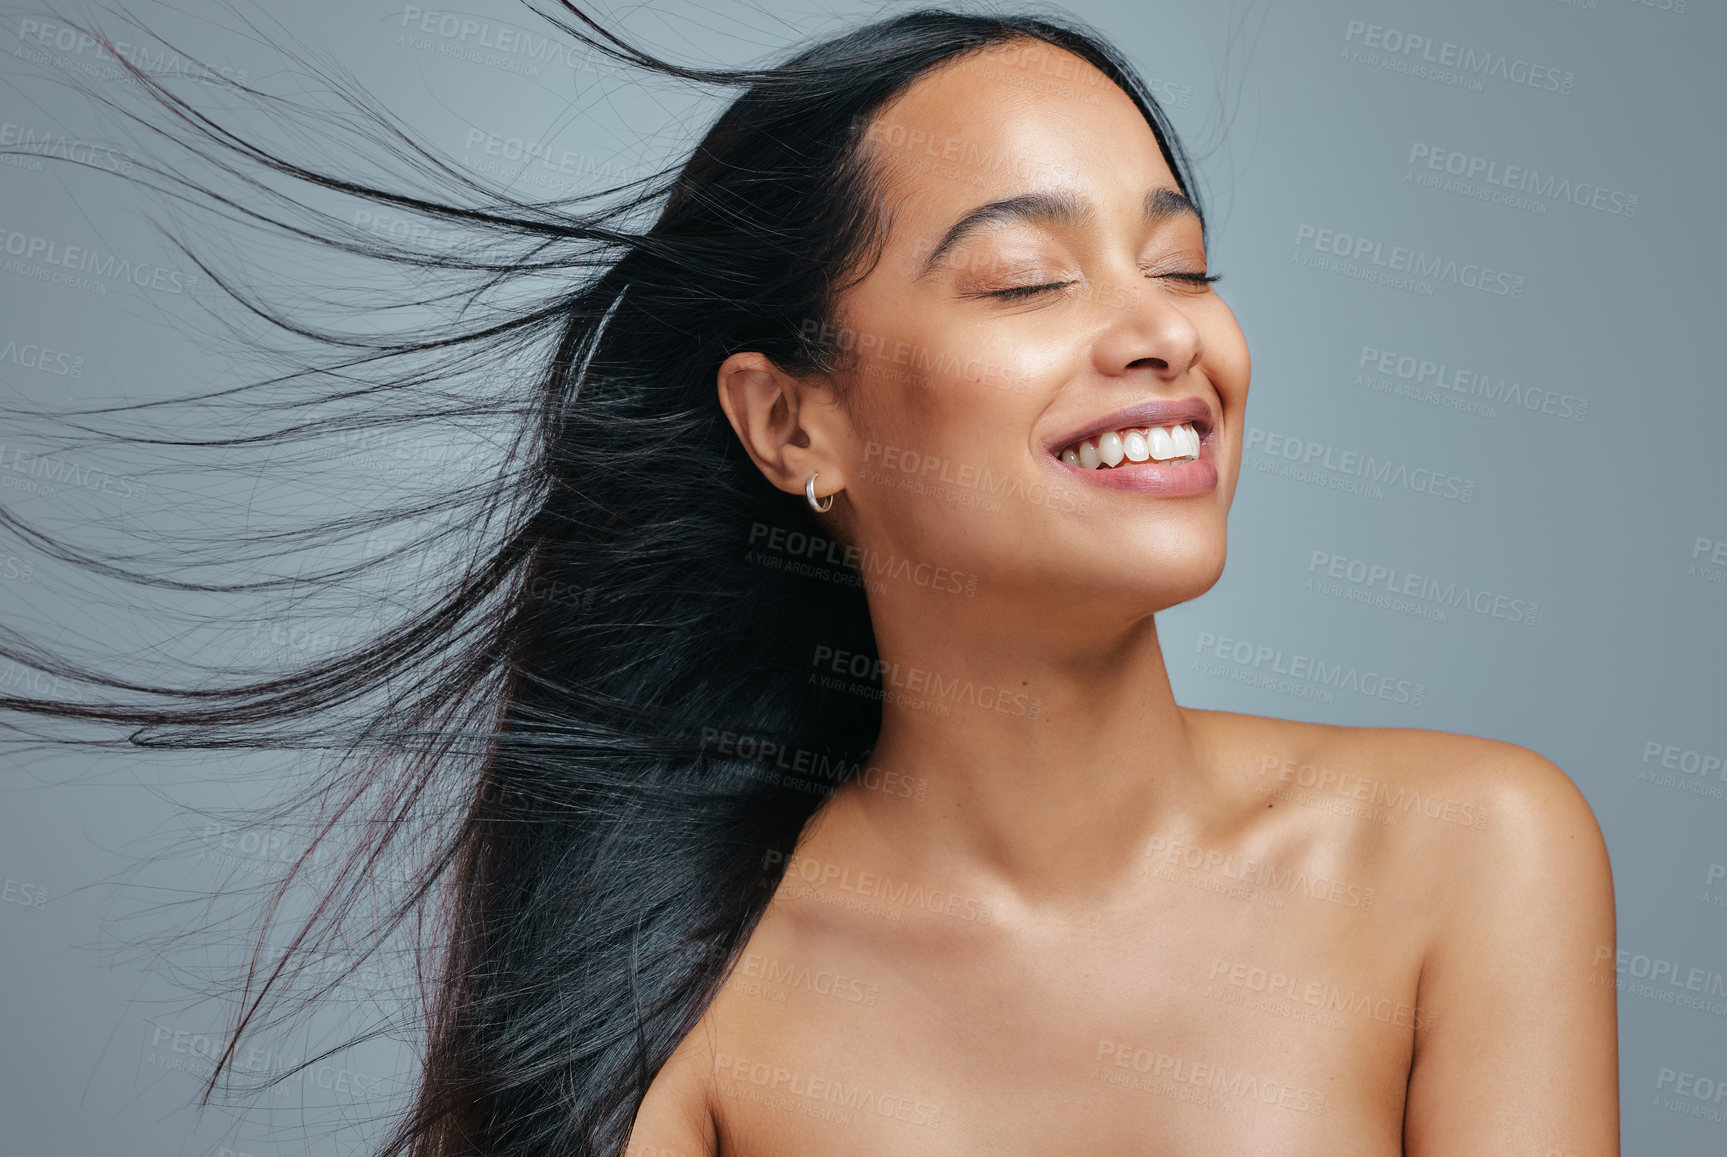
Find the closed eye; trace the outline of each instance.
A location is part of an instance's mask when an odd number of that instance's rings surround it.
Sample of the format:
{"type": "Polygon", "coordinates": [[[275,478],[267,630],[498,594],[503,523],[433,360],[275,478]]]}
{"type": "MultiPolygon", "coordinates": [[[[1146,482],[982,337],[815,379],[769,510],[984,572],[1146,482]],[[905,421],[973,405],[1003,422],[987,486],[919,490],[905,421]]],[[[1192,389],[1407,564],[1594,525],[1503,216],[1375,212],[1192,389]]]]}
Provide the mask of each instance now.
{"type": "Polygon", "coordinates": [[[1036,285],[1015,287],[1002,290],[988,292],[984,296],[1000,299],[1010,300],[1029,297],[1055,290],[1059,290],[1075,283],[1071,281],[1062,281],[1036,285]]]}
{"type": "MultiPolygon", "coordinates": [[[[1022,299],[1066,288],[1077,283],[1071,280],[1014,287],[984,293],[980,296],[1004,300],[1022,299]]],[[[1149,277],[1185,282],[1196,286],[1209,285],[1221,281],[1221,274],[1215,274],[1185,271],[1178,271],[1160,274],[1148,274],[1149,277]]]]}
{"type": "Polygon", "coordinates": [[[1147,275],[1163,279],[1169,279],[1190,282],[1196,284],[1210,284],[1221,280],[1221,274],[1213,274],[1190,272],[1172,272],[1163,274],[1147,275]]]}

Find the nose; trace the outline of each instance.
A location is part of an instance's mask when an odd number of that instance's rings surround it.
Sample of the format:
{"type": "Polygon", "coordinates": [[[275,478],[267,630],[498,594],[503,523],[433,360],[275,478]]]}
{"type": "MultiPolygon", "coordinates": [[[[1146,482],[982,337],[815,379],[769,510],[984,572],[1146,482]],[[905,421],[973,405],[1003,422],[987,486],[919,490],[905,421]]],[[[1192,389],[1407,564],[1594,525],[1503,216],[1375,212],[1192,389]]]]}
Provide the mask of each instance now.
{"type": "Polygon", "coordinates": [[[1115,314],[1093,343],[1092,355],[1096,370],[1108,377],[1124,377],[1148,370],[1158,381],[1174,381],[1198,363],[1203,351],[1200,331],[1179,304],[1169,298],[1154,279],[1142,279],[1142,284],[1132,286],[1122,302],[1108,306],[1115,314]]]}

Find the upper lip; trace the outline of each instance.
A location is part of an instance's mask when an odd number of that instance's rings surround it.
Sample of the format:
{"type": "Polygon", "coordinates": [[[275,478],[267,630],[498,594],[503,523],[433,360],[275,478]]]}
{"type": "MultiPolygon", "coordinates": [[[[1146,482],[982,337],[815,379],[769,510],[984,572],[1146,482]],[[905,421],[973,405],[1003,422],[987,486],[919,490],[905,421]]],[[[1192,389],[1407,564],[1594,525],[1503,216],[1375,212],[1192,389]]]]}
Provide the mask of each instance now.
{"type": "Polygon", "coordinates": [[[1046,449],[1053,455],[1058,455],[1064,448],[1106,432],[1128,428],[1177,425],[1192,422],[1202,442],[1215,424],[1210,405],[1202,398],[1192,397],[1178,400],[1146,400],[1116,411],[1067,434],[1046,442],[1046,449]]]}

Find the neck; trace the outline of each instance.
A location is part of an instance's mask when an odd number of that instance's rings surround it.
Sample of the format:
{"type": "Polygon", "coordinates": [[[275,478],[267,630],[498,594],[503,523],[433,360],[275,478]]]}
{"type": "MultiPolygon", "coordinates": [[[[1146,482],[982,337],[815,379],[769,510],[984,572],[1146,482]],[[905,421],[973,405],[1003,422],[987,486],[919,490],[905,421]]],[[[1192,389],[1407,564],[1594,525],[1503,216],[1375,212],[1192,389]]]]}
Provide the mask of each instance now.
{"type": "Polygon", "coordinates": [[[1103,640],[1030,636],[1023,615],[993,615],[999,631],[877,633],[883,668],[883,726],[868,766],[877,770],[836,794],[828,809],[848,842],[935,878],[963,877],[1009,891],[1030,902],[1095,892],[1141,872],[1148,837],[1205,827],[1226,812],[1231,794],[1203,751],[1188,713],[1174,701],[1154,621],[1149,614],[1125,625],[1103,640]]]}

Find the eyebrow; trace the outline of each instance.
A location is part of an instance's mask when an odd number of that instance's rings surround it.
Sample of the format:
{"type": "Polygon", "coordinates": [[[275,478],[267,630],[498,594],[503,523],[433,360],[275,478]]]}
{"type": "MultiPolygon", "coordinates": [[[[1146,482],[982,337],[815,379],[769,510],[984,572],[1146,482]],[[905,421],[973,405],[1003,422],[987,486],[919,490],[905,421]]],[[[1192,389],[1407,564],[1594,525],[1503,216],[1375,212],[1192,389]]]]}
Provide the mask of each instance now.
{"type": "MultiPolygon", "coordinates": [[[[987,225],[1026,221],[1076,228],[1090,216],[1090,204],[1065,191],[1028,193],[984,204],[968,212],[950,227],[925,261],[916,278],[927,276],[943,256],[970,234],[987,225]]],[[[1160,187],[1147,193],[1143,203],[1145,222],[1154,225],[1182,215],[1200,219],[1199,210],[1186,195],[1173,188],[1160,187]]]]}

